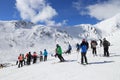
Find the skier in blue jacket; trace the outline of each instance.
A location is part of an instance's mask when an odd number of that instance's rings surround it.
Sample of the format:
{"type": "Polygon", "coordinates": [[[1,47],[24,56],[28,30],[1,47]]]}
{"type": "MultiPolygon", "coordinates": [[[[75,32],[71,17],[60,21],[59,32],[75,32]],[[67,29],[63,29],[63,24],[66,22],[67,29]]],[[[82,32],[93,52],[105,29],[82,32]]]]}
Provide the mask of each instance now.
{"type": "Polygon", "coordinates": [[[86,54],[89,47],[89,46],[88,42],[84,39],[83,38],[81,45],[80,43],[81,53],[81,64],[84,64],[84,59],[85,61],[85,63],[88,64],[86,54]]]}
{"type": "Polygon", "coordinates": [[[46,49],[44,49],[44,54],[43,52],[44,57],[44,61],[47,61],[47,57],[48,53],[46,49]]]}

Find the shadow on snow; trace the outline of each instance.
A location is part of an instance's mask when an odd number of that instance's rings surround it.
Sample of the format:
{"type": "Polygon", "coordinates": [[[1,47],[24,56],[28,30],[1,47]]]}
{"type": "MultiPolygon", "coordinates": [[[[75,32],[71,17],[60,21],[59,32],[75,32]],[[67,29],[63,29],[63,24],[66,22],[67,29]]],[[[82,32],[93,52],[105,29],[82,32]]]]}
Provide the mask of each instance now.
{"type": "Polygon", "coordinates": [[[101,62],[91,62],[88,64],[104,64],[109,63],[113,63],[115,61],[103,61],[101,62]]]}

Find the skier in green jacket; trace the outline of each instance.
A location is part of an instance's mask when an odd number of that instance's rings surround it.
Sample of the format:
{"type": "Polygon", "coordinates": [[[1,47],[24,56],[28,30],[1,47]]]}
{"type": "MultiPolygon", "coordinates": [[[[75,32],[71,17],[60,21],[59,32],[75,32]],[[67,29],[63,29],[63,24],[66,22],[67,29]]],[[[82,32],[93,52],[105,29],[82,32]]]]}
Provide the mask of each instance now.
{"type": "Polygon", "coordinates": [[[56,46],[56,57],[57,55],[60,60],[60,62],[64,62],[65,61],[63,57],[62,56],[62,50],[61,45],[60,47],[58,43],[56,46]]]}

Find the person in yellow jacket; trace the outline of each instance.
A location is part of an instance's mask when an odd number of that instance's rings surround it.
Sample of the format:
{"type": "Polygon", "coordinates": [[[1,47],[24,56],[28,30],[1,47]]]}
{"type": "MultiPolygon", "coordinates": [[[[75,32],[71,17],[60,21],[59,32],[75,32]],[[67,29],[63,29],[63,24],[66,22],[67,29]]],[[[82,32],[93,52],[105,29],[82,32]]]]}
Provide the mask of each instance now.
{"type": "Polygon", "coordinates": [[[23,65],[23,57],[21,53],[18,57],[19,65],[18,63],[18,68],[22,67],[23,65]]]}

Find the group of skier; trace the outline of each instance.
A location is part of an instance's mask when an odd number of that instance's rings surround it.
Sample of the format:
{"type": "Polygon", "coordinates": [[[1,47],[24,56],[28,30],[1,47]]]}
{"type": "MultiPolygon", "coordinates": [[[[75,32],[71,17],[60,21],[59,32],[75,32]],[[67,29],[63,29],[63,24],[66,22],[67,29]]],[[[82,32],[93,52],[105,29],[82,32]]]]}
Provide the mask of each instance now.
{"type": "MultiPolygon", "coordinates": [[[[83,38],[81,45],[80,43],[80,47],[78,44],[76,45],[77,49],[78,52],[80,48],[81,50],[81,64],[84,64],[84,62],[83,62],[84,60],[86,64],[88,64],[86,54],[89,47],[89,46],[88,42],[84,39],[83,38]],[[78,47],[79,47],[79,48],[78,49],[78,47]]],[[[106,57],[109,57],[109,50],[110,42],[105,39],[107,38],[104,38],[103,41],[100,39],[100,47],[102,47],[103,45],[104,55],[102,56],[106,57]]],[[[96,49],[98,44],[96,40],[92,40],[90,44],[91,44],[91,47],[93,56],[97,56],[97,49],[96,49]]]]}
{"type": "MultiPolygon", "coordinates": [[[[18,66],[18,67],[22,67],[24,63],[24,65],[30,65],[32,60],[34,65],[34,63],[36,63],[38,57],[40,61],[47,61],[47,59],[48,53],[46,49],[45,48],[43,54],[41,50],[39,55],[35,52],[34,51],[32,55],[31,52],[28,52],[25,56],[22,54],[21,53],[18,57],[18,63],[19,61],[18,66]]],[[[80,44],[78,43],[76,44],[77,52],[80,52],[81,50],[81,64],[88,64],[87,57],[86,56],[89,46],[89,42],[88,44],[87,40],[83,39],[81,43],[80,44]]],[[[110,42],[105,39],[107,38],[104,38],[103,41],[100,39],[100,47],[104,46],[103,47],[104,51],[104,56],[109,57],[109,51],[108,51],[110,44],[110,42]]],[[[62,55],[63,53],[61,46],[58,44],[56,44],[55,55],[54,56],[59,58],[60,62],[64,62],[65,60],[62,55]]],[[[91,40],[90,44],[91,46],[93,56],[97,56],[97,49],[96,49],[98,44],[96,40],[91,40]]],[[[64,53],[66,53],[70,54],[72,49],[72,47],[69,43],[68,48],[64,53]]]]}
{"type": "Polygon", "coordinates": [[[46,49],[45,48],[43,54],[41,50],[39,55],[35,52],[34,51],[32,55],[31,52],[26,53],[25,57],[24,54],[20,54],[18,57],[18,61],[16,62],[16,66],[18,63],[18,68],[22,67],[24,65],[30,65],[32,61],[34,65],[35,62],[36,64],[38,57],[41,63],[41,61],[47,61],[47,59],[48,53],[46,49]]]}
{"type": "MultiPolygon", "coordinates": [[[[110,42],[105,39],[107,38],[104,38],[103,41],[100,39],[99,38],[100,42],[100,47],[102,47],[103,45],[104,55],[102,56],[109,57],[109,50],[110,42]]],[[[97,56],[97,52],[96,47],[98,45],[97,41],[93,40],[92,39],[91,44],[92,52],[94,56],[97,56]]]]}

